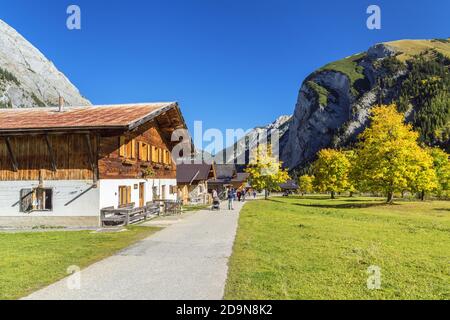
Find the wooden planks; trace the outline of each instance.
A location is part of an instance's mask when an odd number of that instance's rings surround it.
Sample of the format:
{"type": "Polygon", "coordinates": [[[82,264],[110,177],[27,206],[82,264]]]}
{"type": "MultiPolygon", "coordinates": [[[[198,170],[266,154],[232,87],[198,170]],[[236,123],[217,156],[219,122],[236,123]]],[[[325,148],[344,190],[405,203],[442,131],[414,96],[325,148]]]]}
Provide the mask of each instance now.
{"type": "MultiPolygon", "coordinates": [[[[81,134],[69,134],[65,135],[16,136],[0,139],[0,181],[28,180],[39,180],[40,174],[43,175],[42,179],[47,180],[91,180],[93,177],[93,171],[89,159],[88,151],[86,146],[85,137],[81,134]],[[17,170],[11,165],[10,156],[10,150],[14,154],[17,170]]],[[[96,141],[92,140],[92,149],[96,151],[96,141]]]]}
{"type": "Polygon", "coordinates": [[[167,144],[161,134],[156,123],[153,121],[143,125],[136,130],[125,134],[126,139],[120,139],[120,135],[107,137],[100,137],[99,146],[99,157],[98,166],[100,179],[129,179],[142,178],[142,171],[150,166],[155,173],[154,179],[176,179],[176,167],[173,162],[167,169],[164,165],[153,166],[151,162],[139,160],[139,156],[131,160],[125,160],[125,158],[120,156],[121,145],[134,138],[136,144],[142,142],[146,144],[167,150],[172,149],[167,144]]]}
{"type": "MultiPolygon", "coordinates": [[[[0,181],[33,180],[92,180],[96,182],[98,178],[103,179],[134,179],[144,177],[143,172],[151,168],[155,174],[152,178],[161,179],[176,179],[176,165],[172,162],[168,165],[156,164],[146,160],[145,156],[137,157],[129,161],[119,156],[120,142],[120,137],[123,132],[102,131],[98,132],[93,131],[88,134],[86,132],[31,135],[19,135],[0,137],[0,181]]],[[[163,132],[156,121],[151,121],[130,132],[125,133],[127,140],[134,139],[136,149],[139,142],[147,144],[163,150],[171,150],[172,146],[168,138],[168,133],[163,132]]],[[[175,125],[177,120],[172,120],[166,116],[162,117],[162,126],[175,125]]],[[[164,159],[168,158],[170,153],[166,152],[164,159]]]]}

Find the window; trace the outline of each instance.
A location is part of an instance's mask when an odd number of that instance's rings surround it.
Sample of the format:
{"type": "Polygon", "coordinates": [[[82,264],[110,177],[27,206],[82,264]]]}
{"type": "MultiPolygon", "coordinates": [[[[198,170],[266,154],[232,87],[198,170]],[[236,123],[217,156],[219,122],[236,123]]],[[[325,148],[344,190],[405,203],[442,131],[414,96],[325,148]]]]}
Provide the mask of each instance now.
{"type": "Polygon", "coordinates": [[[139,160],[146,161],[150,161],[150,146],[147,144],[143,142],[139,142],[138,145],[138,156],[139,160]]]}
{"type": "Polygon", "coordinates": [[[163,150],[160,148],[158,148],[158,161],[159,163],[163,163],[163,150]]]}
{"type": "Polygon", "coordinates": [[[119,186],[119,206],[126,205],[131,203],[131,186],[119,186]]]}
{"type": "Polygon", "coordinates": [[[152,199],[154,200],[158,199],[158,187],[154,186],[153,188],[152,186],[152,199]]]}
{"type": "Polygon", "coordinates": [[[20,212],[45,211],[49,211],[53,210],[53,190],[50,188],[36,188],[32,189],[22,189],[20,193],[20,212]]]}
{"type": "Polygon", "coordinates": [[[170,160],[170,152],[167,150],[163,150],[163,163],[168,165],[168,163],[169,165],[171,161],[170,160]]]}
{"type": "Polygon", "coordinates": [[[169,190],[170,194],[176,194],[177,192],[177,186],[173,185],[170,185],[169,190]]]}
{"type": "Polygon", "coordinates": [[[158,150],[155,146],[151,146],[151,156],[152,162],[158,162],[158,150]]]}
{"type": "Polygon", "coordinates": [[[136,143],[135,139],[132,139],[127,141],[125,137],[124,136],[120,136],[119,141],[120,145],[119,146],[119,156],[129,159],[135,159],[136,157],[136,152],[135,147],[136,149],[136,143]]]}

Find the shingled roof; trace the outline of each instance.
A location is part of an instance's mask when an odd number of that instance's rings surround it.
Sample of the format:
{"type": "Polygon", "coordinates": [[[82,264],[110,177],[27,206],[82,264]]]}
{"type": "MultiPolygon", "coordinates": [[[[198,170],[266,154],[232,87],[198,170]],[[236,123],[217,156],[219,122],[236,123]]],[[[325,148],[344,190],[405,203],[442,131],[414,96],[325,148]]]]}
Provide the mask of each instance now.
{"type": "Polygon", "coordinates": [[[55,130],[100,129],[120,129],[131,130],[145,122],[149,121],[161,114],[172,109],[176,109],[185,128],[184,122],[178,108],[178,104],[174,102],[169,102],[165,103],[153,103],[110,105],[87,106],[83,107],[65,107],[63,112],[57,110],[59,108],[34,108],[0,109],[0,133],[11,132],[40,131],[38,130],[51,131],[55,130]]]}
{"type": "Polygon", "coordinates": [[[184,184],[189,184],[194,183],[198,181],[207,180],[211,177],[211,172],[215,172],[212,164],[177,164],[177,183],[184,184]]]}

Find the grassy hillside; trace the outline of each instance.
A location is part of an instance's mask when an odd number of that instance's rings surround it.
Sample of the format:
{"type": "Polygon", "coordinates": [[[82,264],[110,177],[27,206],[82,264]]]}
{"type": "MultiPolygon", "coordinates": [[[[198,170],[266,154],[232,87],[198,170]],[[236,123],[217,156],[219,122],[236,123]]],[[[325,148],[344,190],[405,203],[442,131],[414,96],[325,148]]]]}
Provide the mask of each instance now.
{"type": "Polygon", "coordinates": [[[274,198],[268,201],[261,200],[247,203],[240,215],[238,232],[231,259],[225,299],[450,299],[450,250],[450,202],[399,202],[395,205],[385,205],[382,199],[370,198],[343,198],[336,200],[317,196],[309,197],[274,198]],[[369,266],[379,266],[381,270],[381,289],[371,290],[367,288],[368,270],[369,266]]]}
{"type": "Polygon", "coordinates": [[[401,40],[384,43],[398,51],[402,53],[396,57],[403,62],[416,55],[418,55],[428,50],[433,49],[437,51],[450,58],[450,38],[448,39],[420,40],[401,40]]]}

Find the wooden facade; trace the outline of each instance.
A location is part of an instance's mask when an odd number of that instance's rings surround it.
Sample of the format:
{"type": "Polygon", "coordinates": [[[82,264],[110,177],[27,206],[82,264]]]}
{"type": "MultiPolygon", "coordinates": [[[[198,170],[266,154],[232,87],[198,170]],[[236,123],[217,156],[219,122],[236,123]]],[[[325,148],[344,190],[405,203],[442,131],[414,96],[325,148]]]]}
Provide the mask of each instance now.
{"type": "Polygon", "coordinates": [[[171,146],[162,135],[158,125],[155,121],[151,121],[135,131],[107,137],[100,137],[99,150],[99,179],[127,179],[144,178],[167,179],[176,179],[176,167],[171,157],[171,146]],[[120,148],[128,148],[129,151],[121,154],[120,148]]]}
{"type": "Polygon", "coordinates": [[[89,151],[94,156],[97,149],[97,140],[95,136],[89,136],[85,134],[60,134],[56,135],[29,135],[5,137],[0,137],[0,181],[46,180],[89,180],[93,179],[94,175],[92,164],[90,160],[89,151]]]}

